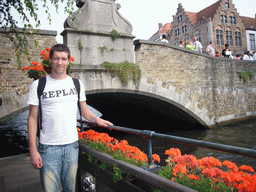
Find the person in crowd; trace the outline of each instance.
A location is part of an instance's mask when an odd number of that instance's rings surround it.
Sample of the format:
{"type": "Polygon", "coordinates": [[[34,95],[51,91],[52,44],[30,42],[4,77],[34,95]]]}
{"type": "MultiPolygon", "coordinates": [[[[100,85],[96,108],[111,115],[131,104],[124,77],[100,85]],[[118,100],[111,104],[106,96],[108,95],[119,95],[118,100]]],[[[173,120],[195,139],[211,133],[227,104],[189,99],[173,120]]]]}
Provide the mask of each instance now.
{"type": "Polygon", "coordinates": [[[249,60],[253,61],[253,55],[251,54],[249,54],[249,60]]]}
{"type": "Polygon", "coordinates": [[[162,36],[161,42],[165,43],[169,43],[167,39],[167,37],[164,33],[162,36]]]}
{"type": "Polygon", "coordinates": [[[197,42],[197,37],[194,36],[192,41],[191,45],[196,47],[195,51],[198,52],[202,53],[203,46],[202,45],[198,40],[197,42]]]}
{"type": "Polygon", "coordinates": [[[191,46],[191,41],[189,39],[186,44],[186,49],[192,50],[196,50],[196,47],[192,45],[191,46]]]}
{"type": "Polygon", "coordinates": [[[222,57],[220,56],[218,51],[216,51],[215,57],[222,57]]]}
{"type": "Polygon", "coordinates": [[[215,51],[213,47],[213,42],[211,41],[207,47],[206,49],[206,53],[209,55],[214,57],[215,55],[215,51]]]}
{"type": "Polygon", "coordinates": [[[181,40],[179,46],[180,47],[184,48],[184,42],[185,41],[181,40]]]}
{"type": "Polygon", "coordinates": [[[247,52],[244,52],[243,60],[250,60],[249,56],[247,52]]]}
{"type": "Polygon", "coordinates": [[[225,49],[223,49],[222,54],[223,57],[228,58],[229,58],[232,53],[231,52],[229,48],[229,44],[225,44],[225,49]]]}
{"type": "Polygon", "coordinates": [[[240,55],[238,53],[236,56],[236,60],[241,60],[240,55]]]}
{"type": "Polygon", "coordinates": [[[256,61],[256,52],[254,50],[253,53],[253,60],[256,61]]]}

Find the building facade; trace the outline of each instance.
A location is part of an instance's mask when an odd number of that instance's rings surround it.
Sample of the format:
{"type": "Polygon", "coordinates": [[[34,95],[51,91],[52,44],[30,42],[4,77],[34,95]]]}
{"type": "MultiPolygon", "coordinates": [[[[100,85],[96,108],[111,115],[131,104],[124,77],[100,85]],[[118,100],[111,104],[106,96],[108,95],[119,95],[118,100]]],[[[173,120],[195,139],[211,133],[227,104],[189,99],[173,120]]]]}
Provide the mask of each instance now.
{"type": "MultiPolygon", "coordinates": [[[[251,51],[255,50],[255,46],[256,18],[252,18],[244,17],[240,16],[231,0],[220,0],[215,3],[197,13],[188,12],[183,8],[182,4],[178,4],[177,12],[173,16],[173,20],[171,23],[169,31],[167,34],[168,38],[170,44],[179,46],[180,39],[186,42],[196,36],[203,46],[204,53],[211,40],[214,44],[215,50],[221,53],[224,48],[225,44],[229,44],[229,48],[230,48],[233,54],[241,54],[245,51],[251,51]],[[250,46],[247,44],[250,43],[250,46]]],[[[153,39],[154,36],[150,38],[153,39]]]]}

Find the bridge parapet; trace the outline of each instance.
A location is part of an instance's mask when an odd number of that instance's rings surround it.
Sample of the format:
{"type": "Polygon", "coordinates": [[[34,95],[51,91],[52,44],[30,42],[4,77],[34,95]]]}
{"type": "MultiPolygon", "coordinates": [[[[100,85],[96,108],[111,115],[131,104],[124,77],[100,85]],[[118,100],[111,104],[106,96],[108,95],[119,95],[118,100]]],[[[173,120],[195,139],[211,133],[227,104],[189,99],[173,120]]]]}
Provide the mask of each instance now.
{"type": "Polygon", "coordinates": [[[142,76],[147,79],[147,84],[154,84],[160,81],[165,92],[168,92],[175,97],[167,96],[172,100],[176,101],[186,108],[194,113],[198,116],[209,126],[210,126],[216,123],[249,116],[255,116],[256,112],[256,104],[255,106],[256,96],[255,78],[256,70],[256,62],[252,61],[243,61],[221,58],[217,58],[167,44],[158,42],[153,42],[141,40],[137,40],[134,42],[136,53],[136,60],[142,71],[142,76]],[[253,79],[252,79],[246,83],[241,80],[238,73],[242,71],[251,71],[254,75],[253,79]],[[180,96],[182,101],[177,101],[176,96],[180,96]]]}

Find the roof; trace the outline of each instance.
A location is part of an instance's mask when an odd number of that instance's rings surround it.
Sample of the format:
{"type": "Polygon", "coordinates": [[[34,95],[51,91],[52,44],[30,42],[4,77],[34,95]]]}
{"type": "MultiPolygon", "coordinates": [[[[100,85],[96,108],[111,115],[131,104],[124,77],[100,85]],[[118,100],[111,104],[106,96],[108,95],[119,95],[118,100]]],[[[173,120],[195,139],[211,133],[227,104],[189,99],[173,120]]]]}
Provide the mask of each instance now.
{"type": "Polygon", "coordinates": [[[221,1],[217,1],[217,2],[210,6],[204,9],[197,13],[190,12],[186,12],[186,13],[190,19],[193,25],[194,24],[200,22],[202,19],[207,18],[208,18],[214,15],[216,11],[219,6],[221,1]]]}
{"type": "MultiPolygon", "coordinates": [[[[151,37],[149,39],[155,40],[155,38],[153,38],[159,34],[167,34],[169,31],[171,27],[171,23],[167,23],[159,30],[151,37]]],[[[160,35],[159,37],[156,37],[156,39],[159,39],[160,35]]]]}
{"type": "Polygon", "coordinates": [[[197,13],[187,12],[185,12],[188,16],[190,19],[193,25],[194,24],[197,22],[197,13]]]}
{"type": "Polygon", "coordinates": [[[161,34],[165,33],[168,33],[171,27],[171,23],[167,23],[157,32],[159,33],[163,33],[161,34]]]}
{"type": "Polygon", "coordinates": [[[197,13],[197,22],[200,22],[202,18],[208,18],[212,17],[215,13],[219,6],[221,1],[217,1],[217,2],[210,6],[197,13]]]}
{"type": "Polygon", "coordinates": [[[253,18],[241,16],[240,17],[244,23],[246,29],[256,29],[256,18],[253,18]]]}

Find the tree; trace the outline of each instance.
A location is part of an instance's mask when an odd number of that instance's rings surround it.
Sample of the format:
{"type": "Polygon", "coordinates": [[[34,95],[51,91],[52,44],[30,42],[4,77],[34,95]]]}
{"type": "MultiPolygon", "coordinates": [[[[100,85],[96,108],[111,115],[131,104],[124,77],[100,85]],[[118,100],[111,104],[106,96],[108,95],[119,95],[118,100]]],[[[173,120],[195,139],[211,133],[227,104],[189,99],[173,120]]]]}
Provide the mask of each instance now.
{"type": "MultiPolygon", "coordinates": [[[[24,54],[27,59],[30,60],[27,49],[28,42],[27,39],[27,34],[34,31],[34,27],[37,28],[39,27],[41,22],[38,14],[39,8],[41,13],[43,10],[47,14],[47,18],[50,25],[51,21],[51,14],[49,11],[49,6],[55,6],[57,13],[60,3],[65,4],[65,9],[64,13],[72,14],[74,10],[74,2],[77,0],[0,0],[0,25],[5,31],[6,35],[13,43],[16,49],[15,48],[17,58],[17,62],[21,67],[20,55],[24,54]],[[18,30],[18,25],[20,22],[23,23],[23,34],[21,35],[18,30]],[[14,14],[19,15],[19,20],[14,20],[14,14]],[[30,23],[35,23],[35,26],[34,26],[30,23]]],[[[35,46],[38,47],[37,41],[35,39],[35,46]]]]}

